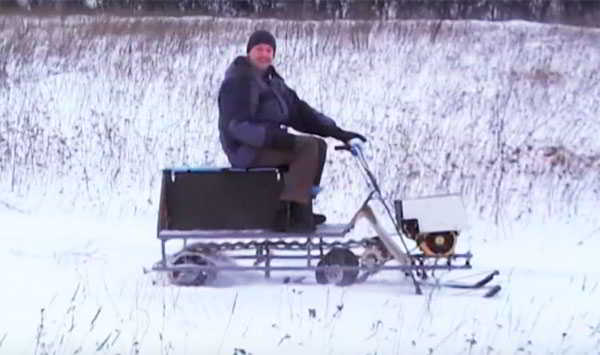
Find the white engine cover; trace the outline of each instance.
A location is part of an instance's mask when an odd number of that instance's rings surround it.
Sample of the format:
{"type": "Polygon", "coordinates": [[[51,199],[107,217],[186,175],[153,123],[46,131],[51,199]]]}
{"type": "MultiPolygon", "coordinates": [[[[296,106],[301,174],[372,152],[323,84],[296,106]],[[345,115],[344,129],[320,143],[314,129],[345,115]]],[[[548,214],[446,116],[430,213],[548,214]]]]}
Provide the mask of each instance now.
{"type": "Polygon", "coordinates": [[[449,231],[460,231],[467,227],[467,217],[461,195],[457,194],[432,196],[405,200],[401,200],[403,219],[417,219],[420,233],[427,233],[449,231]]]}

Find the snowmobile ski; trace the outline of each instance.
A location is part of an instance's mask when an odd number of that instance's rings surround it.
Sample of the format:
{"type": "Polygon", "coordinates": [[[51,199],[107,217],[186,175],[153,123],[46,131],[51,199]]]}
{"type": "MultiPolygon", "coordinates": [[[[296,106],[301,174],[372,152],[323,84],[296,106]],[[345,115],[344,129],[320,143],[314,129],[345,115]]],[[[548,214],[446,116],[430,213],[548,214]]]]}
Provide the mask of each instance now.
{"type": "Polygon", "coordinates": [[[487,285],[492,281],[495,276],[499,275],[499,270],[495,270],[478,281],[471,283],[447,282],[431,282],[421,281],[421,284],[427,285],[435,287],[442,287],[449,288],[470,290],[485,289],[490,289],[483,295],[487,298],[492,297],[498,293],[501,289],[501,285],[487,285]]]}

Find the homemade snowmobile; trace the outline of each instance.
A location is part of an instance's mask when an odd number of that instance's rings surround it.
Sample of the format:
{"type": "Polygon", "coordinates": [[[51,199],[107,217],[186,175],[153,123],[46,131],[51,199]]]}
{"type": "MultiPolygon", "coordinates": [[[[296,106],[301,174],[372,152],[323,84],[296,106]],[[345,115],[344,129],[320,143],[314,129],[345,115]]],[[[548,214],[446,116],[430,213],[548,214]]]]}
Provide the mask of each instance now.
{"type": "MultiPolygon", "coordinates": [[[[167,272],[171,283],[182,286],[197,286],[209,284],[216,279],[220,271],[262,271],[267,279],[275,271],[314,271],[318,284],[334,284],[343,286],[363,281],[378,272],[388,270],[401,271],[413,283],[417,294],[422,294],[421,284],[468,289],[486,289],[485,297],[491,297],[500,290],[500,286],[488,284],[499,273],[495,270],[473,283],[452,283],[436,281],[435,272],[471,268],[471,252],[461,254],[454,252],[458,237],[466,222],[466,216],[460,195],[447,195],[395,201],[393,211],[384,199],[377,180],[370,170],[361,145],[352,143],[334,149],[350,152],[361,168],[370,192],[349,223],[319,225],[314,232],[306,233],[275,232],[272,227],[282,185],[284,168],[263,168],[245,169],[225,168],[163,169],[157,235],[161,243],[161,259],[152,266],[153,271],[167,272]],[[365,219],[377,235],[359,240],[345,238],[360,219],[365,219]],[[387,233],[370,205],[378,201],[395,229],[393,233],[387,233]],[[182,249],[173,254],[167,255],[166,243],[174,240],[183,241],[182,249]],[[412,252],[408,247],[407,242],[417,243],[412,252]]],[[[286,277],[284,282],[290,282],[291,278],[286,277]]]]}

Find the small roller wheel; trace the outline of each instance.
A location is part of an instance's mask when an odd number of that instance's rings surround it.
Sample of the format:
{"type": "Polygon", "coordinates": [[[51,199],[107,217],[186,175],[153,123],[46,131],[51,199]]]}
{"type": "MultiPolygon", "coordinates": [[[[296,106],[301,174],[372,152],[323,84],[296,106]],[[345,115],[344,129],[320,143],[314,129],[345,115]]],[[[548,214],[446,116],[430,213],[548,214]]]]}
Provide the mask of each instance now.
{"type": "MultiPolygon", "coordinates": [[[[169,272],[169,278],[172,283],[179,286],[200,286],[208,284],[216,279],[216,270],[211,268],[209,269],[192,269],[180,271],[173,271],[169,272]]],[[[205,258],[202,254],[186,252],[175,257],[172,263],[173,266],[184,266],[189,267],[200,266],[213,267],[216,265],[205,258]]]]}
{"type": "Polygon", "coordinates": [[[317,282],[320,284],[334,284],[340,286],[345,286],[354,283],[357,278],[359,272],[358,268],[359,264],[359,259],[353,252],[348,249],[340,248],[333,248],[320,260],[317,266],[324,268],[316,270],[315,274],[317,282]],[[356,269],[343,269],[343,267],[356,267],[356,269]]]}

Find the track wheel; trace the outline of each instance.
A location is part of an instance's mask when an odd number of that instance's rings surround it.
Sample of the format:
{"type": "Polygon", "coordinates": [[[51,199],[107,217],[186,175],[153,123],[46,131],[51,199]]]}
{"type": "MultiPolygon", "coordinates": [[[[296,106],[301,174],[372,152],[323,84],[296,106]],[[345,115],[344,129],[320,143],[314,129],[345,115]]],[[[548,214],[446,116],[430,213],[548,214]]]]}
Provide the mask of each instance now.
{"type": "Polygon", "coordinates": [[[358,267],[359,263],[359,259],[353,252],[348,249],[340,248],[333,248],[321,259],[317,265],[319,267],[324,267],[326,268],[316,270],[316,279],[319,284],[334,284],[340,286],[344,286],[352,284],[357,278],[359,271],[358,269],[353,270],[343,269],[342,267],[358,267]]]}
{"type": "MultiPolygon", "coordinates": [[[[179,286],[199,286],[208,284],[216,279],[216,269],[189,269],[191,270],[175,271],[168,272],[169,278],[172,283],[179,286]]],[[[202,266],[215,266],[215,264],[205,258],[202,254],[190,252],[185,252],[175,257],[172,263],[173,266],[183,266],[187,267],[202,266]]]]}

